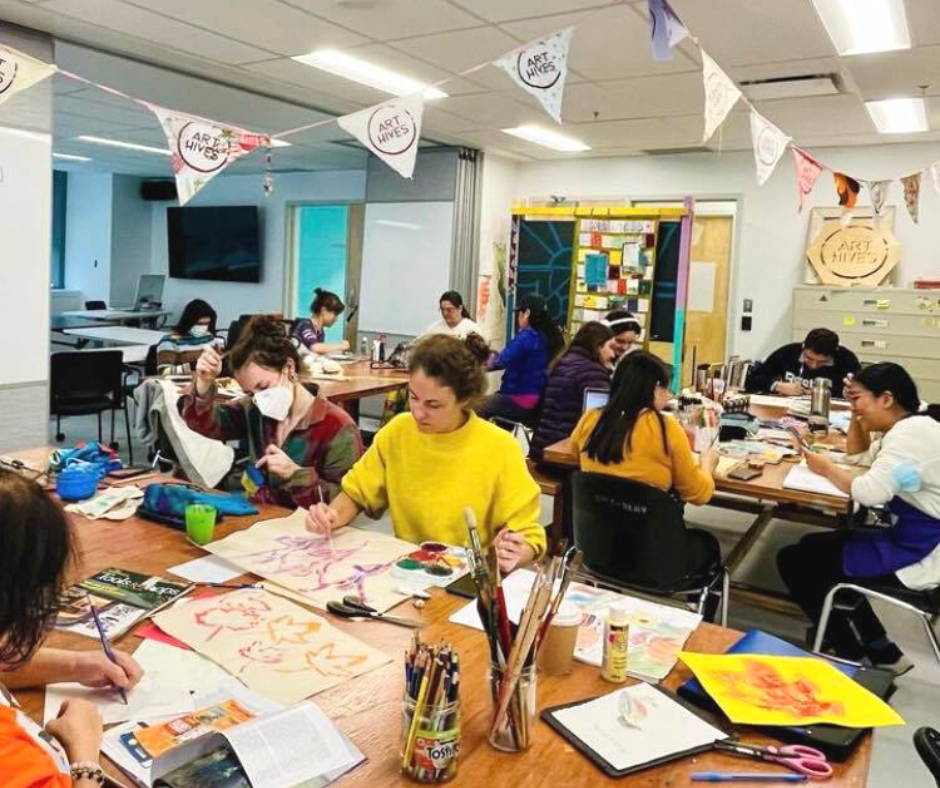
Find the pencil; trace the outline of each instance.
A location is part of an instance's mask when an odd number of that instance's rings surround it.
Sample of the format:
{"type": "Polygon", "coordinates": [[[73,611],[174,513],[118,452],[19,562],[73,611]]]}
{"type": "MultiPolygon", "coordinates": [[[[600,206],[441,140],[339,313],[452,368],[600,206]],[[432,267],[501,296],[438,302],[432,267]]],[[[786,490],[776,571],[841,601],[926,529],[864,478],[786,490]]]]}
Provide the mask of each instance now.
{"type": "MultiPolygon", "coordinates": [[[[99,635],[104,653],[108,660],[117,666],[121,667],[111,647],[101,623],[97,607],[92,603],[90,606],[94,622],[99,635]]],[[[122,687],[117,687],[119,693],[124,705],[128,705],[126,692],[122,687]]]]}
{"type": "MultiPolygon", "coordinates": [[[[334,551],[332,535],[332,529],[328,528],[326,533],[328,538],[329,548],[332,555],[336,551],[334,551]]],[[[317,487],[318,495],[320,502],[325,504],[327,503],[323,493],[322,485],[317,481],[317,487]]]]}
{"type": "Polygon", "coordinates": [[[415,705],[402,762],[402,767],[406,769],[411,762],[413,754],[415,738],[419,720],[423,711],[424,701],[427,691],[428,677],[426,672],[422,679],[415,705]]]}

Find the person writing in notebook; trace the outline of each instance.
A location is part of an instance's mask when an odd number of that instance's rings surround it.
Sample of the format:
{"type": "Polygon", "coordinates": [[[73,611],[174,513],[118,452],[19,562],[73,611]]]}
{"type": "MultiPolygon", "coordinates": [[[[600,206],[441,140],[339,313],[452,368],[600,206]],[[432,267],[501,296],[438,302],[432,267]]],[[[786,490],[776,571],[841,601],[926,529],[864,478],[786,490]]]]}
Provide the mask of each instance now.
{"type": "Polygon", "coordinates": [[[843,379],[860,371],[860,363],[853,352],[839,344],[839,335],[827,328],[815,328],[809,332],[802,343],[791,343],[778,348],[762,363],[757,365],[749,374],[746,383],[746,390],[753,393],[769,393],[784,397],[799,396],[807,393],[815,378],[824,378],[830,380],[832,397],[843,398],[843,379]]]}
{"type": "Polygon", "coordinates": [[[98,788],[103,773],[98,763],[102,734],[102,721],[95,705],[80,699],[66,701],[44,730],[23,713],[8,690],[41,686],[58,682],[77,682],[90,687],[116,687],[131,691],[143,675],[133,657],[115,649],[117,664],[110,662],[101,650],[73,651],[46,647],[41,644],[55,622],[67,570],[78,549],[66,514],[38,485],[8,470],[0,471],[0,619],[0,784],[5,788],[98,788]]]}
{"type": "MultiPolygon", "coordinates": [[[[846,582],[922,590],[940,585],[940,424],[928,415],[920,415],[920,401],[914,381],[900,365],[888,362],[872,364],[847,381],[846,391],[853,408],[846,444],[849,462],[868,468],[860,476],[837,464],[824,453],[803,452],[808,466],[865,507],[885,507],[891,528],[841,530],[805,535],[798,544],[783,548],[776,557],[779,571],[790,592],[812,621],[818,622],[826,595],[837,583],[846,582]]],[[[850,610],[836,609],[830,622],[827,647],[849,660],[865,659],[901,673],[912,666],[889,637],[868,602],[857,595],[850,610]]],[[[852,594],[844,591],[838,599],[842,609],[852,594]]]]}
{"type": "Polygon", "coordinates": [[[378,432],[371,447],[342,481],[342,492],[328,504],[322,503],[310,507],[306,527],[317,534],[347,526],[361,511],[376,519],[388,509],[398,538],[415,543],[431,540],[459,546],[467,542],[467,529],[462,511],[468,506],[475,512],[483,547],[495,543],[501,571],[508,572],[545,554],[545,531],[539,523],[540,495],[538,486],[530,476],[521,449],[509,433],[477,417],[472,408],[485,389],[485,373],[477,360],[460,339],[434,334],[419,341],[412,351],[409,366],[410,412],[400,414],[378,432]]]}
{"type": "Polygon", "coordinates": [[[314,298],[310,306],[311,319],[298,320],[294,330],[294,335],[304,348],[312,353],[324,355],[349,349],[349,342],[345,340],[329,344],[325,340],[326,330],[334,325],[345,309],[344,303],[335,293],[317,288],[314,292],[314,298]]]}

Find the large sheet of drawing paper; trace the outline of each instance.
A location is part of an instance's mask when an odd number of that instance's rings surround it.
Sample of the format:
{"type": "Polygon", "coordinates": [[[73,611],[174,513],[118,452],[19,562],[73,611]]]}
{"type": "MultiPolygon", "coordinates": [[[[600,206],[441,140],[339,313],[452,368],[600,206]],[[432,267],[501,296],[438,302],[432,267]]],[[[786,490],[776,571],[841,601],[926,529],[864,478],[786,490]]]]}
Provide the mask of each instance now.
{"type": "Polygon", "coordinates": [[[415,545],[387,535],[348,527],[336,531],[331,538],[309,532],[305,529],[306,511],[299,509],[288,517],[262,521],[249,528],[207,545],[206,549],[240,567],[294,591],[325,611],[327,601],[338,600],[348,594],[356,594],[368,604],[383,612],[405,600],[406,596],[394,590],[402,581],[392,576],[391,569],[399,559],[415,550],[415,545]]]}
{"type": "Polygon", "coordinates": [[[340,631],[319,616],[275,595],[260,589],[248,589],[194,600],[165,610],[154,617],[159,627],[223,667],[249,687],[283,704],[291,704],[373,669],[389,661],[388,657],[355,638],[340,631]]]}

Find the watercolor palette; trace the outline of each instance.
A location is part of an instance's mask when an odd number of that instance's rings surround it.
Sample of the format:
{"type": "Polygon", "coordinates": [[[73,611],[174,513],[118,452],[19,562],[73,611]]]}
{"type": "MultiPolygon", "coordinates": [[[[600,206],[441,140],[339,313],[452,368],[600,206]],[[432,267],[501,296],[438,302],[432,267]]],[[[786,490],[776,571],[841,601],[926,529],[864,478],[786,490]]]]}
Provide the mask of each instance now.
{"type": "Polygon", "coordinates": [[[418,549],[399,559],[391,569],[392,576],[412,586],[425,587],[429,586],[444,587],[469,572],[469,566],[464,548],[447,545],[439,542],[422,542],[418,549]]]}

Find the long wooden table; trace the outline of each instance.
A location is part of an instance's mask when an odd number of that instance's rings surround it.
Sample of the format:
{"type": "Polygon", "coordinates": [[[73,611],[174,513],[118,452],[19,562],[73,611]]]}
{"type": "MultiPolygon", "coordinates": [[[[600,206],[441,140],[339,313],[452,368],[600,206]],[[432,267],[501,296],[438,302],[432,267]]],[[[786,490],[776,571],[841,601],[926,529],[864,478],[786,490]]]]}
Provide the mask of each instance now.
{"type": "Polygon", "coordinates": [[[333,380],[323,377],[316,378],[314,382],[319,386],[320,390],[327,399],[348,408],[350,403],[357,403],[362,398],[399,390],[407,386],[408,376],[406,371],[389,369],[372,369],[369,361],[359,361],[342,365],[342,373],[346,380],[333,380]]]}
{"type": "MultiPolygon", "coordinates": [[[[549,782],[574,788],[600,785],[643,786],[686,785],[693,770],[744,771],[780,771],[780,767],[710,753],[680,760],[618,781],[609,779],[540,720],[531,750],[521,755],[501,754],[485,743],[489,704],[485,675],[488,655],[484,634],[448,622],[448,617],[467,601],[438,591],[422,611],[407,609],[407,615],[423,617],[427,624],[421,635],[428,641],[448,640],[459,650],[464,668],[461,685],[463,724],[459,771],[454,786],[541,786],[549,782]]],[[[399,774],[399,733],[403,684],[401,656],[412,631],[381,622],[355,623],[329,616],[331,623],[395,657],[390,664],[315,696],[314,700],[356,744],[369,760],[338,783],[342,788],[404,786],[413,784],[399,774]]],[[[181,532],[134,517],[124,522],[94,521],[73,517],[79,546],[77,567],[72,570],[72,581],[113,565],[152,574],[165,574],[168,567],[204,555],[181,532]]],[[[539,676],[539,708],[612,692],[614,686],[601,680],[599,669],[576,663],[569,677],[539,676]]],[[[846,763],[836,764],[831,788],[858,788],[866,784],[870,764],[871,736],[867,735],[846,763]]],[[[695,651],[721,653],[737,640],[741,633],[703,623],[691,637],[686,648],[695,651]]],[[[266,505],[257,517],[223,519],[216,532],[219,537],[247,527],[259,519],[284,515],[281,509],[266,505]]],[[[80,649],[98,649],[97,642],[75,635],[53,631],[47,645],[80,649]]],[[[17,696],[27,712],[37,720],[42,718],[44,691],[18,691],[17,696]]],[[[672,690],[691,675],[680,663],[662,684],[672,690]]],[[[117,647],[132,652],[140,641],[132,632],[117,640],[117,647]]],[[[741,729],[742,739],[768,744],[770,739],[741,729]]],[[[22,459],[40,460],[46,456],[46,450],[21,454],[22,459]]],[[[109,763],[109,772],[127,786],[131,782],[109,763]]]]}

